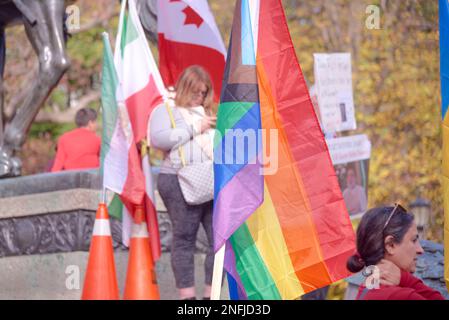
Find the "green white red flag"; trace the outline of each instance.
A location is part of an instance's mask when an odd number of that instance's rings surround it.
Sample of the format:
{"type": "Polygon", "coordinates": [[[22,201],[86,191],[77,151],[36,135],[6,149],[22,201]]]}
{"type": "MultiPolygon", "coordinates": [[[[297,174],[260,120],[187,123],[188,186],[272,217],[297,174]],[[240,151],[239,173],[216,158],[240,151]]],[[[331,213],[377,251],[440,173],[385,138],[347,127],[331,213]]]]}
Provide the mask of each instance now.
{"type": "MultiPolygon", "coordinates": [[[[134,136],[134,144],[140,144],[146,137],[149,117],[153,109],[162,102],[166,91],[150,49],[137,13],[135,0],[124,0],[122,4],[115,50],[114,60],[120,85],[123,93],[123,101],[126,106],[134,136]],[[128,4],[128,12],[126,15],[126,4],[128,4]]],[[[146,151],[146,147],[142,147],[136,168],[142,172],[143,177],[141,181],[144,185],[144,197],[139,204],[144,206],[146,214],[147,225],[149,229],[153,257],[156,261],[160,256],[160,243],[156,208],[155,210],[153,184],[151,180],[151,169],[146,151]]],[[[125,200],[122,215],[122,239],[124,244],[128,245],[131,234],[133,208],[125,200]]]]}
{"type": "Polygon", "coordinates": [[[108,189],[120,195],[123,200],[135,204],[140,204],[143,200],[145,189],[143,174],[137,149],[134,140],[133,133],[126,106],[123,102],[122,93],[113,60],[108,36],[104,34],[104,49],[102,79],[102,95],[101,99],[102,103],[103,125],[101,156],[101,170],[103,177],[103,186],[108,189]]]}

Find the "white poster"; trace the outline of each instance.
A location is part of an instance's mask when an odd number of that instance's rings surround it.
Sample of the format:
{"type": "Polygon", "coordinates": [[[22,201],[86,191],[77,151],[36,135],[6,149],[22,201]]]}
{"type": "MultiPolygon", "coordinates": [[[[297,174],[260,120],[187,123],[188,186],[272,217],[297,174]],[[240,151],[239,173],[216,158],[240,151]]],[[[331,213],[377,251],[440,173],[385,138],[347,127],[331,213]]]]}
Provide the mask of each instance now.
{"type": "Polygon", "coordinates": [[[352,76],[351,57],[350,53],[333,53],[329,54],[314,54],[314,70],[317,99],[322,127],[325,132],[336,132],[356,129],[353,95],[352,76]]]}
{"type": "Polygon", "coordinates": [[[368,186],[369,162],[371,151],[371,144],[366,135],[355,135],[353,136],[343,137],[326,140],[330,153],[331,157],[347,209],[351,219],[357,219],[361,217],[367,209],[368,201],[368,186]]]}
{"type": "Polygon", "coordinates": [[[370,158],[371,150],[371,144],[367,136],[363,134],[357,135],[335,138],[326,140],[329,150],[333,165],[347,163],[361,160],[365,160],[370,158]]]}

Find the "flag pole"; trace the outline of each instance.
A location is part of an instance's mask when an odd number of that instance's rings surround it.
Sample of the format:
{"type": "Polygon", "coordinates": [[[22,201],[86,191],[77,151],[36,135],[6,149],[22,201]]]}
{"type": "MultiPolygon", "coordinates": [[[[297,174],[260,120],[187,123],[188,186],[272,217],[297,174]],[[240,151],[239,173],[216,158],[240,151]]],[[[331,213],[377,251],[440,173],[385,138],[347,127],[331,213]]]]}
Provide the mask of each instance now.
{"type": "Polygon", "coordinates": [[[103,186],[102,195],[102,203],[106,204],[107,193],[107,189],[103,186]]]}
{"type": "Polygon", "coordinates": [[[116,39],[115,48],[114,50],[116,50],[121,47],[120,46],[121,37],[123,26],[123,19],[126,9],[127,0],[122,0],[121,3],[120,13],[119,20],[118,31],[116,39]]]}
{"type": "MultiPolygon", "coordinates": [[[[104,183],[102,183],[103,185],[102,189],[101,202],[102,203],[106,204],[106,188],[104,185],[104,183]]],[[[108,41],[109,43],[109,34],[105,31],[102,32],[102,37],[108,41]]],[[[102,179],[104,182],[104,170],[103,165],[104,167],[103,161],[101,165],[101,169],[100,171],[102,174],[102,179]]],[[[103,146],[102,147],[103,149],[103,146]]]]}
{"type": "Polygon", "coordinates": [[[216,252],[214,260],[213,276],[212,280],[211,293],[211,300],[220,300],[220,296],[222,284],[223,274],[224,261],[225,249],[225,244],[223,244],[223,246],[216,252]]]}

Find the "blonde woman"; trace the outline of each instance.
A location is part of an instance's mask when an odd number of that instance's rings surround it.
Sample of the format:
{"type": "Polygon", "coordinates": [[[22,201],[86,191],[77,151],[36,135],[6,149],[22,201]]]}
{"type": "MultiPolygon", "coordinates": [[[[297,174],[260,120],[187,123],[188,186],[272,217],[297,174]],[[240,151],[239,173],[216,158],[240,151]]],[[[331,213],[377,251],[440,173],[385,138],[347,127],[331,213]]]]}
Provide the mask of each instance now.
{"type": "Polygon", "coordinates": [[[167,209],[172,225],[173,235],[171,249],[171,262],[180,299],[196,300],[194,281],[194,257],[197,234],[200,224],[202,224],[206,232],[209,243],[209,247],[205,262],[205,288],[202,299],[210,299],[213,263],[214,258],[213,249],[212,218],[213,200],[199,205],[190,205],[185,202],[177,177],[177,172],[182,166],[181,157],[184,157],[186,164],[197,163],[212,159],[212,144],[213,128],[216,120],[213,109],[213,89],[209,75],[204,69],[198,66],[191,66],[182,73],[176,85],[175,105],[164,104],[157,107],[152,113],[149,123],[149,134],[152,146],[164,151],[165,157],[160,169],[157,185],[161,197],[167,209]],[[175,129],[172,124],[172,118],[175,123],[175,129]],[[180,147],[184,153],[180,156],[180,147]]]}

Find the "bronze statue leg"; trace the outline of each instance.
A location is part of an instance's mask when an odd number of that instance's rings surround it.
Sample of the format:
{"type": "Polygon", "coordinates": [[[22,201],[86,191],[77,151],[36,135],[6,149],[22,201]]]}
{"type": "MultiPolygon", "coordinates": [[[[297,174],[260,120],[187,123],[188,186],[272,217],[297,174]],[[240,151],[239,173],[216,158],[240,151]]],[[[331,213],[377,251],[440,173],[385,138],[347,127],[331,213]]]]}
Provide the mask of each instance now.
{"type": "MultiPolygon", "coordinates": [[[[25,99],[23,104],[16,112],[13,118],[5,127],[4,142],[2,148],[4,153],[11,157],[23,145],[28,131],[35,117],[51,91],[60,79],[69,66],[69,62],[65,52],[65,45],[63,35],[63,17],[65,9],[65,5],[64,0],[42,0],[26,2],[30,8],[39,17],[36,23],[32,24],[24,18],[25,29],[28,37],[39,59],[39,72],[32,88],[29,94],[25,99]]],[[[20,171],[20,161],[17,163],[12,163],[14,174],[20,171]]]]}
{"type": "Polygon", "coordinates": [[[1,146],[3,145],[4,129],[4,120],[3,116],[4,108],[4,89],[3,82],[4,70],[6,45],[5,38],[4,28],[0,28],[0,177],[6,173],[11,171],[11,162],[7,154],[2,150],[1,146]]]}
{"type": "Polygon", "coordinates": [[[2,145],[3,141],[3,114],[4,108],[3,110],[4,96],[4,89],[3,85],[4,67],[5,61],[6,55],[5,57],[6,46],[4,29],[0,27],[0,146],[2,145]]]}

